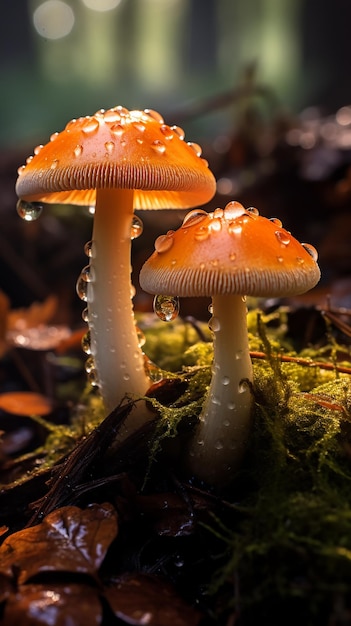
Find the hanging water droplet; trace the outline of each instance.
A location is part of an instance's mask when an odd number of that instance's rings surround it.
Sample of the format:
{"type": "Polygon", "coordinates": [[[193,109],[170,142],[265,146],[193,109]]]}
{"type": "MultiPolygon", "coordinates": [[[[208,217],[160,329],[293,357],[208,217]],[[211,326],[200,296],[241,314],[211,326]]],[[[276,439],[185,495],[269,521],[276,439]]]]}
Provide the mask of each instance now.
{"type": "Polygon", "coordinates": [[[279,243],[280,243],[285,246],[286,246],[290,243],[291,239],[291,235],[286,230],[282,229],[283,230],[279,230],[275,231],[275,235],[279,243]]]}
{"type": "Polygon", "coordinates": [[[84,246],[84,252],[87,257],[92,258],[94,255],[95,250],[95,246],[93,240],[89,240],[84,246]]]}
{"type": "Polygon", "coordinates": [[[276,218],[269,218],[271,222],[280,228],[282,228],[282,221],[280,219],[276,218]]]}
{"type": "Polygon", "coordinates": [[[95,368],[95,363],[94,358],[90,356],[85,362],[84,367],[87,374],[88,374],[94,370],[95,368]]]}
{"type": "Polygon", "coordinates": [[[202,149],[199,144],[192,142],[188,142],[187,145],[195,152],[196,156],[200,157],[202,153],[202,149]]]}
{"type": "Polygon", "coordinates": [[[217,317],[213,316],[209,321],[208,324],[209,328],[214,332],[218,332],[220,330],[221,326],[220,321],[217,317]]]}
{"type": "Polygon", "coordinates": [[[163,374],[162,370],[153,363],[150,360],[146,359],[145,364],[145,369],[146,373],[152,382],[157,383],[155,382],[160,382],[163,378],[163,374]]]}
{"type": "Polygon", "coordinates": [[[83,151],[83,146],[79,144],[74,148],[74,153],[75,157],[80,157],[83,151]]]}
{"type": "Polygon", "coordinates": [[[99,128],[99,122],[97,118],[95,117],[88,117],[82,122],[81,129],[84,134],[92,134],[96,132],[99,128]]]}
{"type": "Polygon", "coordinates": [[[145,335],[141,329],[137,326],[136,325],[136,329],[138,344],[139,348],[143,347],[146,341],[146,339],[145,335]]]}
{"type": "Polygon", "coordinates": [[[240,203],[236,201],[231,201],[225,206],[224,211],[224,215],[227,220],[233,220],[240,216],[245,214],[245,210],[244,206],[240,203]]]}
{"type": "Polygon", "coordinates": [[[201,222],[208,217],[208,213],[206,211],[199,209],[195,209],[187,213],[187,214],[184,218],[182,223],[181,228],[192,226],[201,222]]]}
{"type": "Polygon", "coordinates": [[[150,109],[145,109],[144,112],[145,113],[150,117],[161,124],[164,124],[164,120],[160,113],[157,112],[157,111],[150,109]]]}
{"type": "Polygon", "coordinates": [[[171,130],[174,131],[177,136],[182,140],[184,140],[185,134],[185,132],[181,127],[177,126],[173,125],[175,126],[171,126],[171,130]]]}
{"type": "Polygon", "coordinates": [[[170,140],[169,141],[173,139],[174,133],[170,127],[167,125],[165,124],[160,127],[160,130],[166,139],[166,140],[170,140]]]}
{"type": "Polygon", "coordinates": [[[155,241],[154,245],[156,252],[160,253],[160,254],[165,252],[169,250],[173,245],[174,241],[174,231],[167,231],[169,232],[165,235],[160,235],[155,241]]]}
{"type": "Polygon", "coordinates": [[[89,311],[87,307],[85,308],[84,308],[81,315],[84,322],[88,323],[89,321],[89,311]]]}
{"type": "Polygon", "coordinates": [[[166,150],[166,146],[161,141],[157,140],[156,140],[152,142],[151,146],[154,151],[160,154],[164,154],[166,150]]]}
{"type": "Polygon", "coordinates": [[[248,212],[252,215],[260,216],[259,215],[259,210],[255,207],[249,207],[247,208],[247,212],[248,212]]]}
{"type": "Polygon", "coordinates": [[[95,273],[93,268],[89,265],[86,265],[82,270],[80,274],[80,279],[88,283],[89,282],[93,282],[95,278],[95,273]]]}
{"type": "Polygon", "coordinates": [[[133,215],[131,227],[131,239],[133,240],[137,238],[142,234],[143,230],[143,223],[139,216],[135,215],[133,215]]]}
{"type": "Polygon", "coordinates": [[[301,245],[312,258],[316,263],[318,259],[318,253],[315,247],[310,244],[302,243],[301,245]]]}
{"type": "Polygon", "coordinates": [[[88,283],[81,274],[77,279],[76,286],[76,291],[78,296],[82,301],[87,302],[88,298],[88,283]]]}
{"type": "Polygon", "coordinates": [[[162,321],[166,321],[168,322],[174,320],[178,316],[180,307],[178,296],[155,295],[153,306],[156,314],[162,321]]]}
{"type": "Polygon", "coordinates": [[[88,332],[84,334],[81,341],[82,349],[86,354],[90,355],[91,353],[91,338],[90,331],[88,331],[88,332]]]}
{"type": "Polygon", "coordinates": [[[93,387],[98,387],[99,385],[97,370],[93,369],[88,373],[87,377],[89,382],[93,387]]]}
{"type": "Polygon", "coordinates": [[[30,202],[20,199],[19,199],[16,205],[16,209],[18,214],[23,220],[28,221],[34,221],[39,218],[39,217],[42,212],[43,208],[43,204],[38,202],[30,202]]]}

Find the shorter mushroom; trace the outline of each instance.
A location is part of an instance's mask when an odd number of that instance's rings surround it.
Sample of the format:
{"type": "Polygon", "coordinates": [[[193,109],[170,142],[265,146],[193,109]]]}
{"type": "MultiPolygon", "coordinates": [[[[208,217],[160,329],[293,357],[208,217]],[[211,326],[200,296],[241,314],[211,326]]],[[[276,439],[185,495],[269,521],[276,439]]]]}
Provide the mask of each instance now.
{"type": "Polygon", "coordinates": [[[263,218],[255,208],[245,209],[240,203],[233,201],[211,213],[196,209],[187,214],[180,228],[156,239],[154,252],[141,268],[140,283],[143,290],[160,296],[175,295],[183,297],[208,296],[212,298],[212,316],[209,323],[214,339],[213,375],[199,421],[189,447],[187,463],[193,474],[210,484],[219,486],[229,482],[242,461],[252,424],[252,396],[249,385],[253,379],[247,332],[245,296],[280,297],[302,294],[316,285],[320,277],[316,250],[310,244],[301,244],[283,227],[280,220],[263,218]]]}

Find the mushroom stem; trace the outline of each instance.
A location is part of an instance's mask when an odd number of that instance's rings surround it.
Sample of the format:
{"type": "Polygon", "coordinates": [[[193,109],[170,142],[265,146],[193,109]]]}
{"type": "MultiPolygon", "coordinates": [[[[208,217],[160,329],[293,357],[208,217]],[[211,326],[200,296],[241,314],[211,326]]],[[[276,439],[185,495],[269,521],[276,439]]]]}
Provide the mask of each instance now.
{"type": "Polygon", "coordinates": [[[99,386],[106,410],[109,412],[117,406],[126,394],[135,397],[145,394],[150,382],[145,371],[145,359],[139,344],[134,317],[131,288],[131,232],[133,213],[133,189],[107,189],[99,188],[96,193],[96,202],[93,231],[93,242],[90,261],[91,281],[88,285],[88,313],[91,348],[99,386]],[[123,209],[123,213],[117,209],[119,204],[123,209]]]}
{"type": "Polygon", "coordinates": [[[246,315],[247,309],[243,297],[236,295],[217,295],[212,298],[212,317],[209,324],[214,334],[214,345],[213,372],[210,386],[193,439],[190,444],[188,468],[198,477],[213,485],[225,485],[233,477],[233,471],[239,466],[245,452],[246,444],[251,426],[252,399],[249,387],[243,380],[252,381],[252,366],[249,350],[246,315]]]}

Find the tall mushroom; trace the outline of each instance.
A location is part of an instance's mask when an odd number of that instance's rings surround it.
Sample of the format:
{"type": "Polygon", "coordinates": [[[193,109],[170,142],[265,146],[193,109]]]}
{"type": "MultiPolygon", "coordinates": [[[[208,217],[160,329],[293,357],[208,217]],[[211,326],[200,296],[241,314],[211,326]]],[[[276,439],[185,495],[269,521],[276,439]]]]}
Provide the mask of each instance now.
{"type": "Polygon", "coordinates": [[[157,238],[154,252],[141,268],[140,285],[144,290],[153,294],[212,297],[212,317],[209,323],[214,336],[214,355],[212,380],[189,451],[188,464],[196,476],[215,485],[226,483],[241,462],[251,427],[252,399],[248,381],[252,381],[252,370],[247,333],[245,296],[289,296],[303,293],[315,286],[320,277],[316,250],[308,244],[301,244],[284,228],[279,220],[261,217],[256,209],[246,209],[239,202],[230,202],[223,210],[219,208],[212,213],[194,209],[186,216],[180,229],[157,238]]]}
{"type": "Polygon", "coordinates": [[[88,249],[90,263],[83,271],[80,278],[81,297],[87,301],[86,317],[90,331],[90,350],[94,365],[94,373],[107,411],[112,410],[126,394],[133,396],[143,394],[150,383],[144,365],[144,356],[139,345],[134,319],[131,291],[131,239],[133,235],[133,209],[187,208],[208,202],[215,194],[215,180],[205,160],[201,158],[201,149],[197,144],[184,142],[184,132],[179,127],[166,125],[160,114],[152,110],[130,111],[119,105],[108,110],[101,110],[93,115],[71,120],[62,132],[53,134],[46,145],[37,147],[25,165],[20,168],[15,190],[19,196],[18,211],[25,219],[32,219],[39,214],[41,203],[65,203],[90,206],[95,206],[92,242],[88,249]]]}

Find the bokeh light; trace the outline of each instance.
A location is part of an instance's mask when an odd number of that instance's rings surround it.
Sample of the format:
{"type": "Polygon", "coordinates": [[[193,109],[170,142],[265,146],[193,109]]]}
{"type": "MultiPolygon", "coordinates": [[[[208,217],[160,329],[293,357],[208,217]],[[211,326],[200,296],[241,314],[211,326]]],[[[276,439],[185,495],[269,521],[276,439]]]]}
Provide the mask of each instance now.
{"type": "Polygon", "coordinates": [[[33,14],[33,23],[36,30],[41,37],[53,40],[62,38],[68,35],[71,31],[74,25],[75,19],[74,12],[70,6],[60,0],[47,0],[39,6],[36,9],[33,14]]]}
{"type": "Polygon", "coordinates": [[[109,11],[116,8],[121,2],[121,0],[82,0],[83,4],[89,9],[101,12],[109,11]]]}

